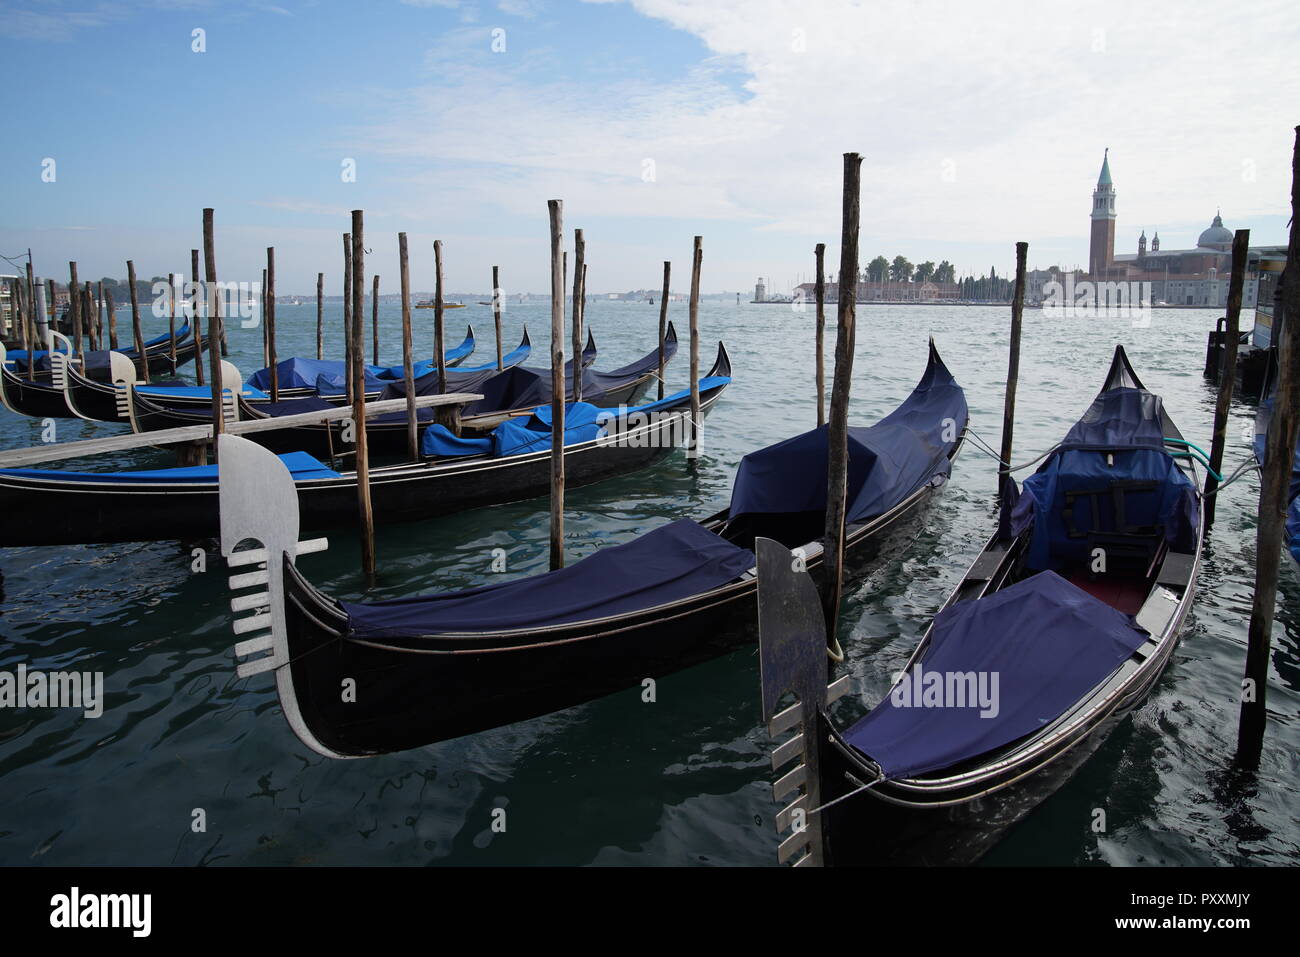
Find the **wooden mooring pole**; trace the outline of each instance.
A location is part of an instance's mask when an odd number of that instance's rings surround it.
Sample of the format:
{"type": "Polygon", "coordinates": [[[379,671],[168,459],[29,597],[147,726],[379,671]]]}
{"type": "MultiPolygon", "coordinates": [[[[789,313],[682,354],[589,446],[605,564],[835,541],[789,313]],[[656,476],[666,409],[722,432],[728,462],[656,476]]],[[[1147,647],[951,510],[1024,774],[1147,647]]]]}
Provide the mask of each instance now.
{"type": "Polygon", "coordinates": [[[502,312],[502,294],[499,279],[499,267],[494,265],[492,269],[492,304],[493,308],[496,350],[496,363],[498,371],[503,369],[503,349],[501,316],[502,312]]]}
{"type": "Polygon", "coordinates": [[[814,250],[816,267],[815,288],[816,327],[815,332],[815,370],[817,405],[817,424],[819,428],[825,424],[825,390],[824,367],[825,293],[824,270],[825,243],[817,243],[814,250]]]}
{"type": "Polygon", "coordinates": [[[138,294],[136,282],[136,274],[133,261],[127,261],[128,280],[130,292],[130,300],[132,315],[132,331],[134,347],[137,353],[137,365],[140,383],[145,383],[149,382],[148,357],[146,353],[139,309],[138,294]]]}
{"type": "Polygon", "coordinates": [[[372,308],[372,319],[373,361],[375,365],[379,366],[380,348],[379,323],[378,309],[379,305],[380,277],[377,273],[373,277],[372,308]]]}
{"type": "Polygon", "coordinates": [[[561,200],[549,200],[548,204],[551,242],[551,323],[552,431],[550,508],[550,569],[555,570],[564,566],[563,538],[565,477],[564,458],[565,385],[564,366],[564,296],[563,205],[561,200]]]}
{"type": "MultiPolygon", "coordinates": [[[[192,289],[191,314],[190,318],[195,345],[195,380],[198,385],[202,385],[206,382],[203,367],[203,335],[201,318],[206,312],[206,304],[201,311],[200,304],[204,299],[204,292],[200,282],[199,259],[199,249],[191,249],[191,277],[192,289]]],[[[115,321],[110,318],[110,332],[116,349],[116,330],[115,321]]]]}
{"type": "Polygon", "coordinates": [[[828,481],[824,537],[826,574],[825,611],[828,647],[833,658],[840,661],[843,656],[837,637],[840,604],[842,593],[848,459],[847,424],[855,341],[856,286],[858,273],[861,155],[851,151],[843,156],[842,233],[839,284],[837,337],[828,429],[828,481]]]}
{"type": "Polygon", "coordinates": [[[1228,292],[1226,334],[1219,373],[1219,391],[1217,399],[1209,466],[1204,485],[1204,513],[1207,528],[1213,524],[1217,499],[1215,493],[1220,483],[1213,473],[1222,474],[1222,466],[1226,443],[1227,425],[1235,383],[1240,333],[1240,316],[1249,243],[1249,229],[1237,229],[1234,234],[1230,283],[1228,292]]]}
{"type": "Polygon", "coordinates": [[[116,317],[116,307],[111,288],[105,288],[105,303],[108,316],[108,325],[109,347],[111,351],[117,351],[119,347],[116,317]]]}
{"type": "Polygon", "coordinates": [[[369,474],[368,447],[365,410],[366,406],[364,367],[365,356],[363,327],[364,305],[364,260],[363,211],[352,210],[352,245],[351,262],[352,278],[352,358],[354,390],[352,419],[355,432],[355,462],[357,479],[362,568],[368,582],[373,582],[376,566],[373,515],[369,474]]]}
{"type": "Polygon", "coordinates": [[[74,355],[79,358],[83,355],[83,345],[82,340],[83,328],[79,296],[79,286],[76,262],[69,262],[70,282],[68,287],[69,297],[69,304],[73,325],[74,355]]]}
{"type": "Polygon", "coordinates": [[[585,259],[585,241],[582,229],[575,229],[575,265],[572,281],[572,350],[573,372],[572,401],[576,403],[582,401],[582,371],[581,367],[583,310],[582,301],[583,274],[585,259]]]}
{"type": "Polygon", "coordinates": [[[276,335],[275,253],[273,247],[267,247],[266,288],[266,334],[271,401],[279,402],[278,357],[276,335]]]}
{"type": "Polygon", "coordinates": [[[407,434],[408,454],[412,461],[417,461],[420,456],[418,441],[418,421],[415,403],[415,391],[413,367],[413,339],[410,294],[408,249],[406,232],[398,233],[403,357],[403,378],[407,403],[407,434]]]}
{"type": "Polygon", "coordinates": [[[665,396],[665,343],[667,328],[668,305],[670,293],[671,261],[664,261],[663,282],[661,294],[659,318],[658,353],[658,366],[657,370],[658,386],[658,398],[662,400],[665,396]]]}
{"type": "Polygon", "coordinates": [[[345,393],[348,404],[352,404],[354,397],[353,372],[353,338],[352,329],[353,325],[352,304],[353,269],[352,260],[352,238],[350,233],[345,233],[343,238],[344,248],[344,284],[343,307],[345,358],[345,393]]]}
{"type": "Polygon", "coordinates": [[[1028,242],[1016,242],[1016,274],[1013,294],[1008,366],[1004,400],[1004,413],[997,490],[1001,502],[1004,479],[1010,475],[1008,469],[1011,463],[1013,448],[1015,409],[1020,359],[1027,251],[1028,242]]]}
{"type": "Polygon", "coordinates": [[[1277,582],[1295,450],[1300,433],[1300,245],[1300,129],[1298,125],[1293,153],[1292,210],[1286,268],[1281,278],[1274,334],[1278,339],[1278,379],[1266,443],[1265,463],[1262,469],[1256,552],[1256,574],[1240,713],[1237,758],[1238,763],[1251,769],[1257,766],[1261,755],[1267,718],[1266,699],[1272,629],[1276,603],[1277,582]]]}
{"type": "Polygon", "coordinates": [[[688,314],[689,328],[690,419],[689,432],[689,442],[686,452],[689,464],[696,464],[700,453],[700,437],[702,430],[699,389],[699,327],[698,314],[700,294],[700,282],[702,267],[702,236],[695,236],[693,242],[692,271],[688,314]]]}
{"type": "MultiPolygon", "coordinates": [[[[169,351],[173,374],[177,373],[176,314],[176,305],[177,301],[176,290],[176,273],[168,273],[168,299],[170,347],[169,351]]],[[[102,299],[102,283],[101,285],[101,301],[102,299]]]]}
{"type": "Polygon", "coordinates": [[[318,272],[316,303],[316,353],[318,361],[323,358],[323,284],[324,276],[323,272],[318,272]]]}
{"type": "Polygon", "coordinates": [[[446,393],[445,335],[444,322],[443,276],[442,243],[437,239],[434,243],[435,263],[434,332],[434,344],[437,375],[438,393],[446,393]]]}
{"type": "MultiPolygon", "coordinates": [[[[222,326],[221,299],[217,283],[217,268],[215,256],[214,223],[214,209],[204,207],[202,217],[202,236],[208,311],[207,337],[212,401],[213,432],[212,452],[215,459],[218,455],[219,436],[223,425],[223,399],[220,343],[222,326]]],[[[238,395],[231,395],[232,404],[238,401],[238,395]]]]}

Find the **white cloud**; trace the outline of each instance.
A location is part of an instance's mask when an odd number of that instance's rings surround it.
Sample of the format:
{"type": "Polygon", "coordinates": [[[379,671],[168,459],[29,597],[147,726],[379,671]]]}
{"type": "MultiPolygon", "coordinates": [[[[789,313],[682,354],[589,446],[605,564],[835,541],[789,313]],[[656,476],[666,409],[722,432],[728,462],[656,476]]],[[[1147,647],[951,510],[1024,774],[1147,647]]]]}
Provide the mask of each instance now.
{"type": "Polygon", "coordinates": [[[1291,121],[1277,107],[1300,100],[1300,80],[1292,67],[1299,20],[1291,4],[1266,2],[1249,13],[1206,0],[1171,11],[1111,0],[1085,4],[980,6],[967,4],[857,3],[630,0],[637,11],[698,37],[715,58],[670,84],[631,76],[603,85],[547,77],[513,53],[491,56],[487,39],[468,31],[456,37],[467,57],[455,76],[394,97],[383,120],[365,132],[374,149],[394,156],[449,161],[475,171],[456,181],[477,203],[533,213],[547,196],[564,195],[570,207],[608,214],[750,221],[758,234],[833,237],[838,232],[840,152],[863,152],[863,248],[919,246],[931,257],[945,256],[944,242],[1010,249],[1014,240],[1075,235],[1079,256],[1086,247],[1088,203],[1104,147],[1109,146],[1119,195],[1121,247],[1143,227],[1207,220],[1218,204],[1231,225],[1284,210],[1289,192],[1291,121]],[[746,77],[739,92],[718,78],[722,67],[739,67],[746,77]],[[642,182],[643,161],[653,159],[656,182],[642,182]]]}

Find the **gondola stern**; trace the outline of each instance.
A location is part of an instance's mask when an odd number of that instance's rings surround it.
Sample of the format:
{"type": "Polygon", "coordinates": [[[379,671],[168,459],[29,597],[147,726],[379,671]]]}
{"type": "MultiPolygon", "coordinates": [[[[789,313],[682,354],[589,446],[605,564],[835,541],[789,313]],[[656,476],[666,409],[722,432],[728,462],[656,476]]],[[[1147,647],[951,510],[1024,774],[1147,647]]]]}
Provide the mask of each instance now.
{"type": "Polygon", "coordinates": [[[326,550],[327,539],[299,541],[300,519],[296,486],[289,470],[275,454],[246,439],[228,434],[218,436],[218,468],[220,549],[234,573],[229,578],[234,632],[241,639],[234,645],[237,678],[247,678],[268,671],[275,671],[277,690],[285,717],[297,737],[312,750],[327,757],[344,757],[323,745],[309,729],[296,696],[288,637],[285,570],[299,555],[326,550]],[[254,548],[239,548],[249,541],[257,543],[254,548]],[[253,612],[240,618],[241,612],[253,612]]]}
{"type": "Polygon", "coordinates": [[[723,341],[719,340],[714,363],[712,368],[708,375],[711,377],[731,377],[732,373],[732,367],[730,357],[723,341]]]}
{"type": "Polygon", "coordinates": [[[1122,344],[1117,344],[1114,351],[1111,364],[1101,392],[1103,393],[1118,388],[1128,388],[1141,389],[1145,388],[1135,371],[1122,344]]]}
{"type": "Polygon", "coordinates": [[[820,814],[821,796],[821,744],[817,721],[828,705],[849,689],[848,675],[827,685],[826,626],[818,591],[807,571],[804,557],[771,539],[760,537],[755,540],[758,580],[758,615],[763,718],[773,739],[794,731],[772,750],[773,770],[779,772],[792,761],[796,766],[782,773],[773,786],[774,801],[794,797],[776,815],[777,832],[790,831],[778,847],[778,861],[796,866],[821,866],[825,858],[820,814]],[[799,700],[780,710],[781,700],[790,692],[799,700]]]}

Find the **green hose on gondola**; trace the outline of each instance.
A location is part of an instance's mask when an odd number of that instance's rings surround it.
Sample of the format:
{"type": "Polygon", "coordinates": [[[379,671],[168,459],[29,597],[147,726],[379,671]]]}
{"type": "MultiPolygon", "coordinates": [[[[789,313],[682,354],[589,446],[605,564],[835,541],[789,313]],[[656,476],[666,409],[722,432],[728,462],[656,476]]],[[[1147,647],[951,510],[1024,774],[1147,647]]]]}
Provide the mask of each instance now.
{"type": "Polygon", "coordinates": [[[1170,453],[1176,456],[1185,456],[1198,459],[1205,467],[1208,473],[1219,483],[1223,483],[1223,476],[1210,467],[1208,454],[1195,444],[1185,440],[1166,437],[1164,442],[1185,446],[1189,451],[1178,453],[1170,453]]]}

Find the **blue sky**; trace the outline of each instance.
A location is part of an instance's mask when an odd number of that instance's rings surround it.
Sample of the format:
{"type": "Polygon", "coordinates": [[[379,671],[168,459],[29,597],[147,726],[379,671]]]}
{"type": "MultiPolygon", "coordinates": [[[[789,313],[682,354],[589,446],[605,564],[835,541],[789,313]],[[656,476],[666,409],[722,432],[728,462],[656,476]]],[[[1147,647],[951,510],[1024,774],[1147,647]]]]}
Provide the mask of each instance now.
{"type": "Polygon", "coordinates": [[[1139,229],[1159,230],[1165,249],[1191,245],[1220,205],[1229,227],[1249,226],[1255,242],[1284,242],[1293,105],[1300,97],[1293,61],[1300,19],[1287,4],[1260,3],[1245,20],[1222,4],[1188,5],[1177,22],[1124,3],[998,6],[642,0],[588,3],[539,0],[271,4],[193,0],[18,0],[0,4],[0,59],[11,120],[0,155],[0,253],[33,248],[38,271],[63,276],[72,258],[85,276],[124,275],[128,257],[143,275],[186,269],[204,205],[215,207],[220,278],[258,279],[267,244],[276,246],[280,291],[307,292],[322,269],[331,292],[340,289],[341,241],[351,208],[366,209],[371,268],[396,279],[396,232],[410,234],[415,288],[430,288],[432,239],[443,239],[452,289],[485,290],[493,263],[501,265],[509,292],[547,288],[547,198],[566,200],[566,227],[586,230],[593,291],[657,285],[663,259],[673,259],[683,289],[693,234],[705,235],[705,290],[748,289],[758,275],[772,276],[778,288],[811,271],[814,242],[837,246],[841,152],[864,152],[863,253],[953,260],[962,271],[1009,270],[1015,240],[1029,240],[1031,265],[1086,261],[1088,195],[1107,145],[1119,194],[1118,252],[1133,251],[1139,229]],[[40,180],[45,158],[56,160],[56,182],[40,180]],[[193,29],[205,30],[206,53],[192,52],[193,29]],[[357,162],[355,183],[339,176],[347,158],[357,162]]]}

